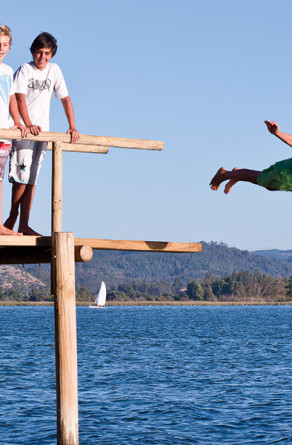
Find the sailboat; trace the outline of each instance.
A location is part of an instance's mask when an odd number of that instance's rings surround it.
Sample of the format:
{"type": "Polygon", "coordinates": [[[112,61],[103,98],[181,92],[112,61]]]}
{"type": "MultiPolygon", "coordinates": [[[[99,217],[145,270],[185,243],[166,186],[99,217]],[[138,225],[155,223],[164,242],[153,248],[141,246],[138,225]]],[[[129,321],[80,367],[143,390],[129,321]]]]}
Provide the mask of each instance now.
{"type": "Polygon", "coordinates": [[[88,307],[91,308],[103,308],[105,307],[106,299],[106,286],[104,282],[102,281],[98,294],[95,300],[95,304],[88,307]]]}

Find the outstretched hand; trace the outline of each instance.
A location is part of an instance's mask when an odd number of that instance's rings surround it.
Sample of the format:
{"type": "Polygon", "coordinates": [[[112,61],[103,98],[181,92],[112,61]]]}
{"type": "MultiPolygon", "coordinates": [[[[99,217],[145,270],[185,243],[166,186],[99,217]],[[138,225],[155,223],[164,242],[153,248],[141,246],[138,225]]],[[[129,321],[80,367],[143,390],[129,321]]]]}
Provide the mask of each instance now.
{"type": "Polygon", "coordinates": [[[266,120],[265,123],[267,126],[269,132],[274,135],[278,132],[279,128],[278,124],[274,121],[270,121],[266,120]]]}

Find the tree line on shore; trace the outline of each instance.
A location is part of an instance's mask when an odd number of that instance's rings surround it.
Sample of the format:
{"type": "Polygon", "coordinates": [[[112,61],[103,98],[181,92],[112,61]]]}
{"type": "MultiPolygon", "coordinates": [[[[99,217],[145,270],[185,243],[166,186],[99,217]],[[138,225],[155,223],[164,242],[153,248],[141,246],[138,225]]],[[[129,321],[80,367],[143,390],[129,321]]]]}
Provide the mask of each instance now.
{"type": "MultiPolygon", "coordinates": [[[[253,302],[283,302],[292,300],[292,276],[287,278],[277,277],[275,278],[271,276],[257,272],[252,273],[245,269],[244,271],[234,272],[230,275],[219,277],[212,274],[207,274],[203,279],[190,279],[186,285],[181,282],[180,278],[176,278],[172,281],[158,281],[153,283],[145,280],[133,280],[109,287],[107,294],[107,301],[121,301],[125,302],[130,301],[186,301],[241,302],[246,301],[253,302]]],[[[28,302],[53,301],[53,297],[47,288],[32,288],[25,291],[20,288],[13,288],[5,289],[0,286],[0,301],[24,301],[28,302]]],[[[84,284],[77,284],[76,289],[76,299],[80,302],[86,302],[93,301],[95,296],[84,284]]]]}
{"type": "MultiPolygon", "coordinates": [[[[139,252],[99,251],[94,251],[93,259],[86,263],[76,263],[75,275],[77,284],[87,287],[92,294],[96,293],[102,279],[106,284],[108,289],[112,289],[116,285],[132,281],[160,282],[162,280],[172,283],[178,276],[184,286],[193,279],[201,280],[208,274],[212,274],[216,277],[232,275],[233,271],[249,270],[252,274],[258,272],[269,275],[275,278],[279,277],[290,277],[292,273],[292,262],[282,261],[254,254],[250,252],[228,247],[223,243],[208,243],[202,242],[202,253],[187,253],[139,252]]],[[[33,264],[25,266],[25,270],[35,278],[49,286],[51,279],[51,272],[50,265],[45,264],[41,266],[33,264]]]]}

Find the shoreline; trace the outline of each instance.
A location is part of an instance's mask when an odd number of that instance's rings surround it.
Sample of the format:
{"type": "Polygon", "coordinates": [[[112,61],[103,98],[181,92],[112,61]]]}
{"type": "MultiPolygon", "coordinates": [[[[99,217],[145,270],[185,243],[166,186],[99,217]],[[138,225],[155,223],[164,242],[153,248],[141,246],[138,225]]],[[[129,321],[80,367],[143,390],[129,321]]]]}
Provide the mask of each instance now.
{"type": "MultiPolygon", "coordinates": [[[[288,306],[292,305],[292,301],[281,302],[273,301],[268,302],[260,301],[219,302],[207,301],[141,301],[136,302],[134,301],[120,301],[112,302],[113,301],[106,303],[106,307],[125,306],[273,306],[288,306]]],[[[5,301],[0,302],[0,307],[26,306],[31,307],[42,306],[54,306],[54,302],[45,301],[41,302],[27,302],[5,301]]],[[[76,307],[88,306],[93,305],[93,302],[76,302],[76,307]]]]}

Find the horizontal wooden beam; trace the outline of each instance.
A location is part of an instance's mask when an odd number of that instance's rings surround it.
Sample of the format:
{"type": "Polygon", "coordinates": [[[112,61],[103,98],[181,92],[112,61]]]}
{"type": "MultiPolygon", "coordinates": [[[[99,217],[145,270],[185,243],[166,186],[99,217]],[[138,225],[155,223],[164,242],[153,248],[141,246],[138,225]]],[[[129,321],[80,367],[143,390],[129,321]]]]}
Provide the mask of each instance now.
{"type": "MultiPolygon", "coordinates": [[[[74,144],[68,143],[63,143],[62,147],[62,151],[73,152],[79,152],[84,153],[84,152],[88,153],[107,154],[109,151],[109,147],[105,146],[97,145],[74,144]]],[[[48,150],[52,150],[52,148],[53,142],[49,142],[48,145],[48,150]]]]}
{"type": "MultiPolygon", "coordinates": [[[[45,247],[37,246],[14,246],[10,247],[4,247],[0,248],[0,264],[34,264],[51,263],[51,250],[50,246],[45,247]]],[[[93,249],[89,246],[79,245],[75,247],[75,262],[87,262],[91,260],[93,256],[93,249]]]]}
{"type": "MultiPolygon", "coordinates": [[[[93,249],[100,250],[123,250],[127,251],[164,252],[202,252],[202,247],[201,243],[185,243],[175,242],[153,241],[116,240],[97,239],[79,238],[74,239],[75,246],[89,246],[93,249]]],[[[0,236],[0,246],[51,246],[51,237],[31,236],[0,236]]],[[[0,257],[1,255],[1,249],[0,251],[0,257]]]]}
{"type": "MultiPolygon", "coordinates": [[[[77,147],[80,145],[88,145],[113,147],[133,149],[156,150],[162,150],[164,147],[164,143],[160,141],[145,140],[139,139],[133,139],[114,137],[87,135],[81,134],[78,142],[73,145],[77,147]]],[[[70,135],[65,133],[45,132],[41,132],[37,137],[30,134],[24,139],[28,140],[41,141],[55,142],[59,141],[65,143],[70,143],[70,135]]],[[[0,129],[0,138],[9,139],[22,139],[20,130],[16,129],[0,129]]]]}
{"type": "MultiPolygon", "coordinates": [[[[12,236],[0,235],[0,247],[11,246],[37,246],[50,247],[51,245],[51,237],[49,236],[12,236]]],[[[0,251],[0,257],[1,255],[1,249],[0,251]]]]}
{"type": "Polygon", "coordinates": [[[202,247],[201,243],[186,243],[174,242],[152,241],[117,240],[95,239],[75,238],[75,245],[83,244],[90,245],[93,249],[100,250],[116,250],[133,251],[156,252],[185,252],[183,253],[192,252],[202,252],[202,247]]]}

